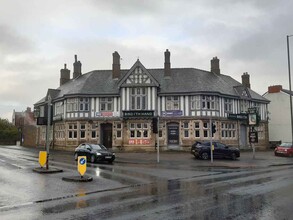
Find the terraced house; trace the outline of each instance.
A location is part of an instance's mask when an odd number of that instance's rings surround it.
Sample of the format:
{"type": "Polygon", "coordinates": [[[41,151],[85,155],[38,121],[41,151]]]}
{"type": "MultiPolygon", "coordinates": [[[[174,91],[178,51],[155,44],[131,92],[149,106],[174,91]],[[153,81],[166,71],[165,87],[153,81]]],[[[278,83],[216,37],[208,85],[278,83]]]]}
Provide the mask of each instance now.
{"type": "MultiPolygon", "coordinates": [[[[196,141],[210,140],[211,134],[214,140],[218,140],[224,143],[244,148],[249,147],[248,137],[249,127],[245,118],[240,116],[245,116],[249,108],[254,107],[258,110],[261,120],[259,126],[254,128],[258,131],[258,146],[267,146],[268,138],[267,106],[269,101],[250,89],[250,76],[246,72],[242,76],[242,84],[229,76],[220,73],[219,59],[215,56],[211,61],[211,70],[207,71],[193,68],[171,68],[170,57],[170,52],[166,49],[164,68],[158,69],[146,68],[138,59],[130,69],[120,69],[120,56],[117,52],[113,52],[113,59],[112,70],[96,70],[83,74],[81,70],[81,62],[75,58],[73,75],[70,79],[70,70],[65,67],[61,69],[60,78],[60,87],[56,89],[49,89],[45,97],[35,104],[35,110],[40,113],[39,117],[46,117],[48,102],[52,103],[53,122],[50,130],[51,146],[73,149],[80,143],[84,142],[101,143],[110,148],[128,151],[136,150],[155,151],[156,135],[153,131],[153,118],[158,118],[159,123],[158,136],[160,148],[164,150],[171,149],[189,150],[190,146],[196,141]],[[210,130],[210,118],[216,126],[216,131],[213,135],[210,130]]],[[[45,142],[46,126],[42,126],[39,133],[41,142],[45,142]]]]}

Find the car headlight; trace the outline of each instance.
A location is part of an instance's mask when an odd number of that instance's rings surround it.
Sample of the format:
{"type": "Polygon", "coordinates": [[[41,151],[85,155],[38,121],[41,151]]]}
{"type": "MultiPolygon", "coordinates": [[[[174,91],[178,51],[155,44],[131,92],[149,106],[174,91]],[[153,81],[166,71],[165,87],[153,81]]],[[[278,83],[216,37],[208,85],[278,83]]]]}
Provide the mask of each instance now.
{"type": "Polygon", "coordinates": [[[97,156],[101,156],[101,153],[97,152],[96,154],[97,156]]]}

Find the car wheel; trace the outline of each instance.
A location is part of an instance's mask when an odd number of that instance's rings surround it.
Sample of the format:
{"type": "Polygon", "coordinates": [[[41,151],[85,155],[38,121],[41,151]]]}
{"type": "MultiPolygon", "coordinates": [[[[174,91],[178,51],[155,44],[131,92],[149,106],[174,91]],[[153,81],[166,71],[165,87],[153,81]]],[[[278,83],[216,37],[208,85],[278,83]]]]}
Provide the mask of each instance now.
{"type": "Polygon", "coordinates": [[[236,160],[236,154],[234,153],[231,154],[231,159],[234,160],[236,160]]]}
{"type": "Polygon", "coordinates": [[[74,157],[75,161],[79,160],[78,159],[78,154],[76,153],[75,152],[74,157]]]}
{"type": "Polygon", "coordinates": [[[203,152],[201,155],[201,157],[203,160],[207,160],[209,157],[208,153],[207,152],[203,152]]]}
{"type": "Polygon", "coordinates": [[[91,155],[91,163],[94,163],[96,159],[95,156],[96,155],[91,155]]]}

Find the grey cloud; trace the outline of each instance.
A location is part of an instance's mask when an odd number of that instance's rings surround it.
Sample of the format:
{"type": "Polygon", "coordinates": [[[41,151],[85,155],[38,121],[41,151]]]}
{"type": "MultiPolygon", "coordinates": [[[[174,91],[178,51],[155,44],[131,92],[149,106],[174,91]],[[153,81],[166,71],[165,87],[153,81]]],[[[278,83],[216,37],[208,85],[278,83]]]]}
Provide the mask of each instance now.
{"type": "Polygon", "coordinates": [[[0,47],[1,51],[7,54],[13,54],[20,53],[24,52],[31,51],[35,48],[34,47],[31,41],[12,29],[12,28],[7,27],[9,26],[0,25],[0,47]]]}

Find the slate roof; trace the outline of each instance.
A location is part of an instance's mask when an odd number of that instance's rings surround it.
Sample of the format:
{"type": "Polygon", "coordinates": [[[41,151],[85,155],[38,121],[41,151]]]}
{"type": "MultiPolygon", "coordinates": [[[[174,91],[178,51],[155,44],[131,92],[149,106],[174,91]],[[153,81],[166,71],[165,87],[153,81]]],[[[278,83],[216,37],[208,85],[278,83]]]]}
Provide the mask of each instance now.
{"type": "Polygon", "coordinates": [[[291,91],[290,90],[284,89],[280,90],[290,95],[291,92],[291,95],[293,95],[293,91],[289,92],[291,91]]]}
{"type": "MultiPolygon", "coordinates": [[[[216,94],[238,98],[242,98],[238,93],[236,87],[244,87],[248,92],[250,99],[268,103],[269,101],[257,93],[250,89],[245,87],[239,82],[229,76],[193,68],[171,68],[171,77],[164,77],[164,69],[147,69],[148,73],[152,75],[156,79],[160,86],[159,95],[178,94],[201,94],[205,93],[216,94]]],[[[61,99],[65,96],[69,97],[78,95],[81,96],[105,96],[109,95],[114,96],[119,96],[120,94],[118,85],[122,83],[120,81],[129,70],[121,70],[121,75],[120,79],[112,79],[112,70],[95,70],[80,76],[74,79],[72,79],[55,90],[53,99],[61,99]]],[[[39,104],[45,99],[43,99],[35,104],[39,104]]]]}

